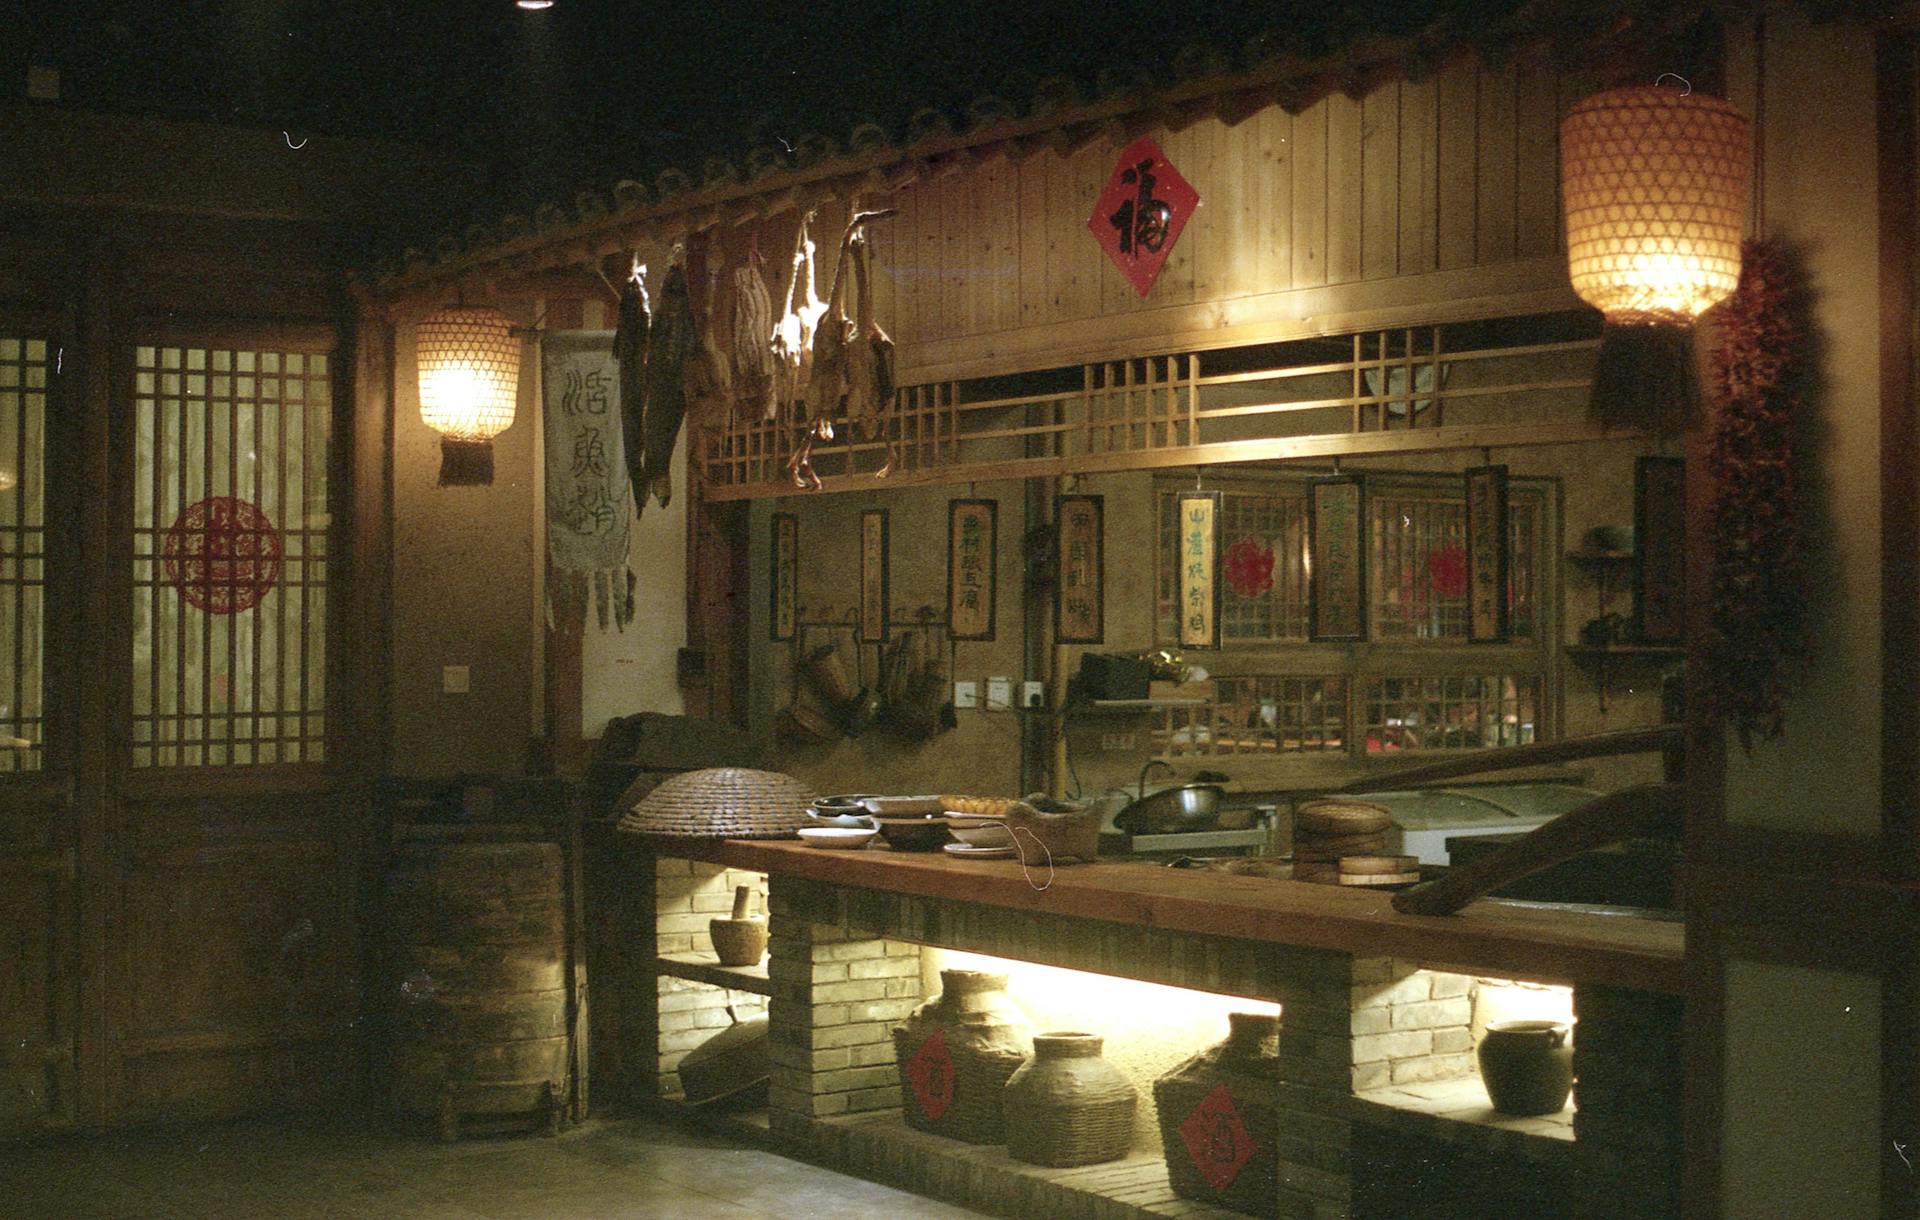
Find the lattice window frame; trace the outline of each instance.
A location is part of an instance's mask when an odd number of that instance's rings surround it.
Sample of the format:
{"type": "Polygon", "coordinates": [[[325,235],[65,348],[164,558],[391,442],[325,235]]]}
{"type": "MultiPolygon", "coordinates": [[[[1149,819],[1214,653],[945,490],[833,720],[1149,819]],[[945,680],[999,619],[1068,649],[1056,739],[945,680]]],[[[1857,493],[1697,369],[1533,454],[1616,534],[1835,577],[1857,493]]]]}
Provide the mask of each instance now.
{"type": "Polygon", "coordinates": [[[0,468],[13,485],[0,493],[0,740],[0,776],[37,774],[49,767],[48,750],[58,748],[53,704],[57,697],[53,677],[58,630],[52,619],[54,590],[53,517],[56,506],[53,433],[58,424],[57,374],[63,350],[53,328],[30,319],[0,319],[0,468]]]}

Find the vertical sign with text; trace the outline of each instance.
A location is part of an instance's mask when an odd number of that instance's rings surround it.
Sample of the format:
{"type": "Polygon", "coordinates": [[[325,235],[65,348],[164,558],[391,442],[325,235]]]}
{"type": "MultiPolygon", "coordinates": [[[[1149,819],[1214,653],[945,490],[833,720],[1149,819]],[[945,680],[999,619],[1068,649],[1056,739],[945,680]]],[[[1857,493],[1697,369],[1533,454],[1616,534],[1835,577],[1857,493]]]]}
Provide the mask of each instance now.
{"type": "Polygon", "coordinates": [[[1509,502],[1508,469],[1502,464],[1469,469],[1465,472],[1468,599],[1468,637],[1470,642],[1505,642],[1509,634],[1509,502]]]}
{"type": "Polygon", "coordinates": [[[773,641],[789,641],[795,638],[797,627],[797,516],[791,513],[774,513],[771,520],[771,591],[770,634],[773,641]]]}
{"type": "Polygon", "coordinates": [[[1220,493],[1190,492],[1178,496],[1179,544],[1179,645],[1184,649],[1219,649],[1220,595],[1219,567],[1220,493]]]}
{"type": "Polygon", "coordinates": [[[1365,582],[1364,484],[1356,477],[1336,477],[1312,481],[1309,487],[1310,574],[1309,579],[1309,638],[1315,641],[1360,641],[1367,636],[1365,582]]]}
{"type": "Polygon", "coordinates": [[[1072,495],[1059,497],[1057,514],[1058,526],[1056,641],[1061,644],[1098,644],[1104,642],[1104,609],[1103,498],[1097,495],[1072,495]]]}
{"type": "Polygon", "coordinates": [[[887,637],[888,584],[888,513],[883,509],[864,510],[861,517],[860,604],[859,639],[861,643],[883,643],[887,637]]]}
{"type": "Polygon", "coordinates": [[[955,640],[988,641],[994,640],[997,590],[997,500],[957,499],[949,501],[948,584],[950,637],[955,640]]]}

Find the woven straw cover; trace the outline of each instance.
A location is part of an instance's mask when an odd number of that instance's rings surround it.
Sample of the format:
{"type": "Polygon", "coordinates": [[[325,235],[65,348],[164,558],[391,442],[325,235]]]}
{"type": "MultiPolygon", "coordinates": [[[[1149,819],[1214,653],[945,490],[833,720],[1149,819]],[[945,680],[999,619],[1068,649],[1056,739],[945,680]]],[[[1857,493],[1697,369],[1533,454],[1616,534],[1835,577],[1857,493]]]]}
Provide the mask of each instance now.
{"type": "Polygon", "coordinates": [[[1562,177],[1570,276],[1576,293],[1615,323],[1688,324],[1732,292],[1738,280],[1751,165],[1750,125],[1746,117],[1724,99],[1647,86],[1610,90],[1587,98],[1570,109],[1561,126],[1562,177]]]}
{"type": "Polygon", "coordinates": [[[715,768],[679,774],[665,781],[620,818],[620,831],[672,838],[787,838],[808,822],[807,808],[817,795],[793,777],[781,773],[739,768],[715,768]]]}
{"type": "Polygon", "coordinates": [[[469,442],[489,440],[512,425],[515,415],[521,347],[504,315],[491,308],[446,308],[420,321],[415,329],[421,415],[424,422],[447,438],[469,442]]]}

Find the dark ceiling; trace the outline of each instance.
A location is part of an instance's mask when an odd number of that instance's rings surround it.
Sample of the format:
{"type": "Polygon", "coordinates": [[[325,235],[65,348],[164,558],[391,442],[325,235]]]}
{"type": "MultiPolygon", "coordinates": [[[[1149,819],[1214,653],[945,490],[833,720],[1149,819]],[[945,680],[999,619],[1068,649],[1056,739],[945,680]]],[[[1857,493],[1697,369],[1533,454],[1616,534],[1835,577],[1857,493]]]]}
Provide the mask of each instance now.
{"type": "Polygon", "coordinates": [[[1453,13],[1484,21],[1489,10],[1512,10],[1515,0],[1441,0],[1437,3],[1213,3],[876,0],[783,5],[725,0],[557,0],[549,10],[528,13],[500,0],[0,0],[0,32],[25,30],[26,38],[0,36],[9,96],[17,97],[29,61],[60,69],[64,101],[85,107],[281,129],[301,135],[370,135],[421,143],[491,167],[498,193],[485,206],[521,206],[677,164],[697,170],[705,157],[817,131],[839,138],[863,117],[897,128],[921,105],[958,107],[984,92],[1023,99],[1041,76],[1066,73],[1090,85],[1103,69],[1162,75],[1180,47],[1203,42],[1236,57],[1256,34],[1283,37],[1289,49],[1309,56],[1368,31],[1404,32],[1453,13]]]}

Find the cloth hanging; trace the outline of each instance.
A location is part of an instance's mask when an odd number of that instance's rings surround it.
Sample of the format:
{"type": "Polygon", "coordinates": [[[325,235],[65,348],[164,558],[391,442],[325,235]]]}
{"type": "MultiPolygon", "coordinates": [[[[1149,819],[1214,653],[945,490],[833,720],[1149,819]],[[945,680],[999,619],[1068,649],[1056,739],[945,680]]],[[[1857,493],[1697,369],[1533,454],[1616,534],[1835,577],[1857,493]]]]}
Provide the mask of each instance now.
{"type": "Polygon", "coordinates": [[[615,334],[607,331],[549,331],[542,340],[543,406],[549,563],[547,611],[549,625],[583,623],[590,592],[599,626],[621,628],[633,618],[633,575],[629,567],[630,523],[621,397],[622,369],[614,354],[615,334]]]}

